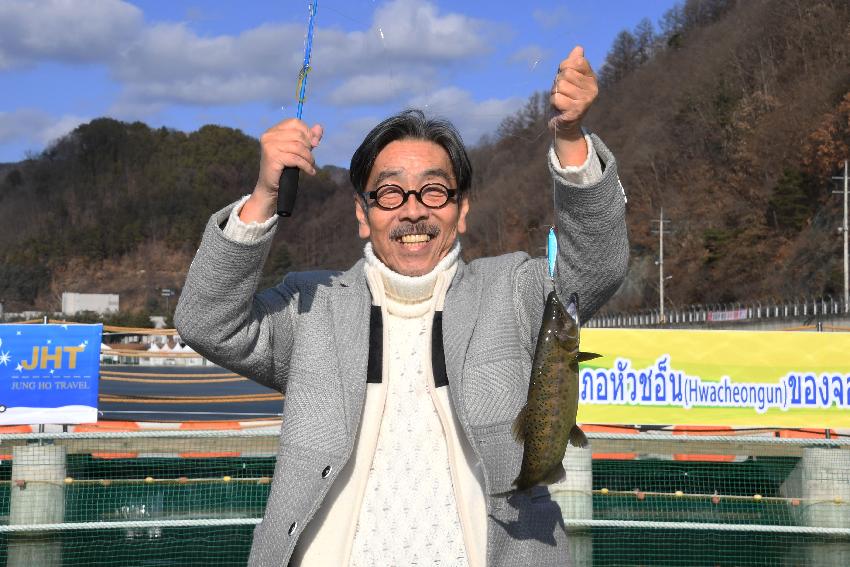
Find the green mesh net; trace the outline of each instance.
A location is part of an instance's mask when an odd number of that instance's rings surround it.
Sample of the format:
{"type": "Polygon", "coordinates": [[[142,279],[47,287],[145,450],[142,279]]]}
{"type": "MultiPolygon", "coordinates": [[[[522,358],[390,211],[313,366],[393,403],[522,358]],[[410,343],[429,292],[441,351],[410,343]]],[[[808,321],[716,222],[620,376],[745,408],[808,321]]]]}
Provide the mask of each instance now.
{"type": "MultiPolygon", "coordinates": [[[[594,459],[589,450],[567,452],[567,481],[551,488],[553,500],[561,506],[575,566],[649,566],[850,565],[850,440],[667,436],[645,434],[626,436],[590,434],[594,459]]],[[[132,566],[245,565],[254,528],[263,513],[275,464],[277,432],[269,431],[197,431],[0,435],[0,565],[22,566],[99,565],[132,566]]]]}

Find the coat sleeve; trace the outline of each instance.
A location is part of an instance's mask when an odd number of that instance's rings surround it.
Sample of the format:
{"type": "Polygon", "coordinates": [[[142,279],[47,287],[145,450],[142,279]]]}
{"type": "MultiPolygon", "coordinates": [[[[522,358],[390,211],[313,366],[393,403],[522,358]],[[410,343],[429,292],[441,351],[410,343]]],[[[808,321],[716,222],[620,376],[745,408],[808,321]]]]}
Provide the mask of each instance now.
{"type": "MultiPolygon", "coordinates": [[[[570,182],[550,166],[553,182],[558,250],[554,285],[560,299],[565,303],[573,292],[578,293],[580,321],[585,322],[612,296],[624,279],[628,265],[629,249],[625,220],[625,195],[618,176],[615,157],[595,134],[591,139],[602,166],[602,177],[597,182],[586,185],[577,185],[570,182]]],[[[551,288],[545,259],[533,259],[519,265],[516,270],[514,296],[519,326],[528,332],[529,345],[535,338],[536,327],[539,323],[547,290],[551,288]]]]}
{"type": "Polygon", "coordinates": [[[182,339],[200,354],[212,362],[281,392],[285,391],[298,297],[297,291],[285,280],[276,287],[258,294],[256,290],[275,230],[270,231],[252,243],[239,243],[225,237],[219,225],[225,224],[233,204],[213,215],[207,225],[199,248],[190,268],[174,315],[175,325],[182,339]]]}
{"type": "Polygon", "coordinates": [[[629,249],[625,219],[625,194],[618,175],[616,160],[610,151],[595,134],[590,136],[603,167],[602,178],[595,184],[585,186],[571,185],[553,171],[557,228],[558,252],[555,279],[556,290],[562,301],[567,301],[572,293],[578,293],[580,321],[585,322],[613,295],[622,283],[628,267],[629,249]]]}

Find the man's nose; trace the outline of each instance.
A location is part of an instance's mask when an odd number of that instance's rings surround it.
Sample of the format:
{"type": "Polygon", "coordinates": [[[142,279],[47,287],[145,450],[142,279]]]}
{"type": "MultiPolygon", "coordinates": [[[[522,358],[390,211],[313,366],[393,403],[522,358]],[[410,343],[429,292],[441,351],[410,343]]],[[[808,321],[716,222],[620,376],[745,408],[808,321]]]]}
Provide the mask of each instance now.
{"type": "Polygon", "coordinates": [[[415,194],[410,194],[400,210],[400,215],[401,219],[408,220],[415,222],[422,220],[428,217],[430,213],[428,207],[419,202],[415,194]]]}

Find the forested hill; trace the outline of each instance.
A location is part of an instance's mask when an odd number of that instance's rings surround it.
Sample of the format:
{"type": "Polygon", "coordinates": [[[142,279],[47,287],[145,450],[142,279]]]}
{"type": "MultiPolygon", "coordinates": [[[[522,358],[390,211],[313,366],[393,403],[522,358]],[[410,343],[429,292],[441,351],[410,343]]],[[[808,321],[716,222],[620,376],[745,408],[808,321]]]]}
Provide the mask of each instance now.
{"type": "MultiPolygon", "coordinates": [[[[650,232],[662,206],[673,231],[665,241],[665,271],[672,276],[665,293],[676,304],[758,299],[773,296],[836,294],[841,288],[840,199],[830,193],[842,160],[850,156],[850,4],[845,0],[689,0],[669,11],[658,29],[648,21],[618,35],[600,75],[602,92],[586,123],[614,150],[629,198],[627,210],[633,257],[628,280],[609,307],[634,308],[657,304],[657,237],[650,232]]],[[[56,309],[62,291],[121,293],[122,309],[163,311],[162,287],[179,289],[209,214],[251,190],[257,178],[258,142],[236,130],[210,125],[190,134],[101,118],[78,128],[37,157],[15,164],[0,164],[0,298],[9,310],[27,308],[56,309]]],[[[539,255],[553,212],[547,168],[546,94],[531,94],[527,105],[471,151],[475,172],[469,235],[463,240],[466,259],[520,249],[539,255]]],[[[269,283],[287,270],[316,267],[345,268],[360,255],[346,171],[326,166],[315,179],[303,175],[296,216],[284,221],[265,272],[269,283]]]]}
{"type": "MultiPolygon", "coordinates": [[[[615,153],[628,198],[627,214],[632,254],[628,279],[607,309],[632,309],[658,306],[658,236],[651,233],[662,206],[672,232],[665,240],[665,297],[672,304],[706,303],[842,293],[842,240],[835,228],[841,225],[842,204],[831,176],[840,175],[844,158],[850,158],[850,2],[843,0],[691,0],[668,12],[659,31],[648,20],[618,36],[600,73],[601,93],[586,122],[615,153]]],[[[551,222],[551,196],[536,187],[546,187],[547,173],[541,159],[548,140],[544,132],[546,97],[532,99],[525,111],[504,122],[498,139],[476,150],[478,200],[466,253],[479,255],[520,248],[539,254],[546,226],[551,222]]]]}
{"type": "MultiPolygon", "coordinates": [[[[0,187],[0,295],[9,310],[24,308],[57,309],[62,291],[121,293],[121,309],[161,312],[165,304],[160,293],[162,288],[179,289],[210,213],[250,192],[256,182],[259,162],[258,141],[232,129],[208,125],[191,134],[102,118],[79,127],[38,157],[9,167],[0,187]]],[[[302,176],[296,218],[286,222],[269,262],[269,270],[280,272],[295,268],[348,263],[358,252],[346,171],[325,166],[317,177],[302,176]],[[347,225],[352,239],[341,238],[347,225]]]]}

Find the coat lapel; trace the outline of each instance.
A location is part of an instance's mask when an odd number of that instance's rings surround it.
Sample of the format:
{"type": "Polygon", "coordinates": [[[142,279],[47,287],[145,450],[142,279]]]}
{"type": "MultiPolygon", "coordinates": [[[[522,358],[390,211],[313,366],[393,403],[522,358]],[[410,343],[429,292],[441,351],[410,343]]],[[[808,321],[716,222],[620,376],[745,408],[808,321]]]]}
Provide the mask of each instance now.
{"type": "Polygon", "coordinates": [[[444,350],[446,358],[446,367],[449,378],[449,384],[462,385],[463,367],[471,336],[475,326],[479,309],[480,295],[475,288],[475,282],[467,272],[466,263],[458,258],[458,267],[452,283],[447,292],[444,304],[443,317],[444,350]]]}
{"type": "Polygon", "coordinates": [[[369,312],[371,304],[371,298],[364,272],[364,261],[362,260],[346,272],[341,275],[331,291],[331,301],[333,333],[339,360],[339,374],[344,397],[344,408],[350,434],[354,434],[357,430],[365,394],[369,331],[369,312]]]}

